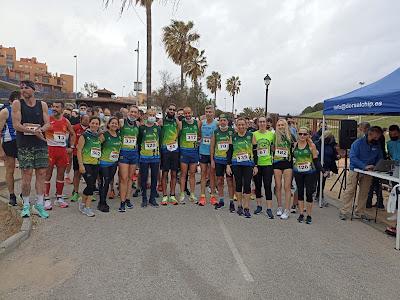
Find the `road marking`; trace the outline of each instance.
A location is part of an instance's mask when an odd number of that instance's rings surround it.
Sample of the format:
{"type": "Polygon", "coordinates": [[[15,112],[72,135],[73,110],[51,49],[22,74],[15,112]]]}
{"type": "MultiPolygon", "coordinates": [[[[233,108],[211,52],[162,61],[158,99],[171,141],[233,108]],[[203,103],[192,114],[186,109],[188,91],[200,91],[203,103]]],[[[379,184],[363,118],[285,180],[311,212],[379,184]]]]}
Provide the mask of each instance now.
{"type": "Polygon", "coordinates": [[[254,282],[254,279],[250,273],[241,256],[237,248],[234,243],[232,238],[224,223],[219,215],[216,215],[217,218],[221,229],[225,238],[226,241],[235,259],[240,270],[246,281],[250,282],[254,282]]]}

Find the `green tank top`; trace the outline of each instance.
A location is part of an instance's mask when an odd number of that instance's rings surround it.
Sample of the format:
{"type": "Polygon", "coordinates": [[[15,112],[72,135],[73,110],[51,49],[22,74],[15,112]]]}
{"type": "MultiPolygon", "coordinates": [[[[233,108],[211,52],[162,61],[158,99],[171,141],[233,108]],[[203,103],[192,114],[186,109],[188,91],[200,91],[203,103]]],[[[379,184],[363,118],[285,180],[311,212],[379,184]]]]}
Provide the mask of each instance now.
{"type": "Polygon", "coordinates": [[[232,160],[232,165],[238,165],[253,166],[254,164],[252,139],[253,135],[251,132],[247,131],[244,136],[241,136],[237,133],[234,134],[232,138],[233,151],[232,160]]]}
{"type": "MultiPolygon", "coordinates": [[[[275,149],[273,157],[273,161],[275,162],[286,161],[291,161],[291,155],[292,155],[291,151],[292,143],[284,136],[282,136],[281,142],[278,144],[277,144],[275,139],[275,149]]],[[[275,133],[278,134],[280,133],[275,133]]]]}
{"type": "Polygon", "coordinates": [[[81,135],[84,137],[85,141],[84,148],[83,146],[82,153],[82,160],[84,164],[86,164],[97,165],[101,156],[101,145],[100,141],[99,136],[98,134],[94,134],[88,130],[87,130],[81,135]]]}
{"type": "Polygon", "coordinates": [[[124,120],[124,124],[122,127],[120,131],[121,139],[122,144],[121,149],[126,150],[137,150],[137,140],[139,132],[139,129],[135,122],[134,126],[128,124],[128,120],[124,120]]]}
{"type": "Polygon", "coordinates": [[[313,161],[313,156],[310,148],[308,143],[304,149],[299,149],[297,145],[296,146],[293,152],[293,168],[294,172],[301,173],[312,173],[315,171],[315,167],[313,161]]]}
{"type": "Polygon", "coordinates": [[[185,119],[183,119],[182,122],[182,129],[180,133],[179,143],[181,148],[192,149],[196,149],[198,146],[198,125],[196,121],[195,121],[191,124],[187,123],[185,119]]]}
{"type": "Polygon", "coordinates": [[[253,134],[257,142],[257,146],[258,164],[260,166],[268,166],[272,165],[272,156],[271,147],[275,139],[275,135],[273,132],[269,131],[262,133],[259,131],[254,131],[253,134]]]}
{"type": "Polygon", "coordinates": [[[224,162],[227,158],[227,151],[229,150],[229,146],[231,138],[232,137],[234,132],[232,128],[228,128],[226,131],[222,131],[219,127],[214,133],[215,142],[214,151],[214,158],[217,160],[224,160],[224,162]]]}
{"type": "Polygon", "coordinates": [[[104,137],[104,141],[102,144],[102,148],[100,161],[111,163],[113,163],[117,162],[119,158],[119,154],[121,146],[121,139],[119,134],[115,137],[111,135],[107,130],[103,135],[104,137]]]}
{"type": "Polygon", "coordinates": [[[167,118],[164,118],[163,123],[163,125],[161,131],[161,145],[163,149],[166,149],[172,152],[173,151],[178,151],[178,125],[175,119],[171,120],[167,118]]]}
{"type": "Polygon", "coordinates": [[[140,153],[141,156],[149,158],[150,157],[159,157],[160,153],[159,141],[160,137],[160,129],[157,125],[153,125],[152,127],[145,126],[141,126],[140,129],[141,144],[140,153]]]}

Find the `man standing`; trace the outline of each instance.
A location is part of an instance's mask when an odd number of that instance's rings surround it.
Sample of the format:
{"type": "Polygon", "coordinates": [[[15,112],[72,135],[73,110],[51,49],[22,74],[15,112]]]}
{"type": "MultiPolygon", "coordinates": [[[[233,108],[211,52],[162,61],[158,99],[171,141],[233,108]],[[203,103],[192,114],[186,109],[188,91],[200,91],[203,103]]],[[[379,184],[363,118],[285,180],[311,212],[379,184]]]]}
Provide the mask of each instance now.
{"type": "Polygon", "coordinates": [[[70,123],[62,114],[64,106],[63,102],[57,101],[53,103],[52,108],[53,114],[50,118],[50,127],[45,134],[48,146],[49,160],[49,166],[46,173],[45,190],[45,202],[44,206],[46,210],[52,210],[52,204],[49,195],[51,183],[50,184],[54,167],[55,165],[57,169],[56,186],[56,199],[55,203],[62,208],[68,207],[68,204],[63,200],[64,176],[65,170],[70,162],[69,157],[75,146],[75,133],[70,123]],[[67,143],[69,133],[69,145],[67,143]]]}
{"type": "Polygon", "coordinates": [[[0,151],[0,159],[4,160],[6,169],[6,181],[8,190],[10,195],[9,204],[11,206],[16,206],[17,204],[16,197],[14,191],[14,181],[15,161],[17,157],[16,133],[13,126],[12,121],[12,117],[11,106],[14,100],[18,100],[20,97],[20,91],[15,91],[10,94],[9,100],[9,104],[2,108],[0,112],[0,128],[2,128],[1,134],[0,151]]]}
{"type": "Polygon", "coordinates": [[[351,212],[353,199],[357,185],[359,182],[358,204],[355,213],[363,219],[368,219],[364,213],[365,211],[367,198],[370,185],[371,185],[372,177],[367,175],[359,174],[353,170],[356,168],[363,170],[371,171],[379,160],[383,158],[382,150],[379,144],[379,140],[381,133],[380,129],[374,126],[369,129],[366,135],[356,140],[352,145],[350,151],[350,171],[347,180],[347,186],[343,196],[343,207],[341,208],[339,216],[341,220],[346,220],[351,212]]]}
{"type": "Polygon", "coordinates": [[[40,217],[45,218],[50,217],[44,208],[44,184],[46,172],[48,165],[48,153],[47,144],[43,134],[49,127],[48,107],[46,103],[35,99],[34,95],[35,89],[35,84],[31,81],[22,81],[20,86],[22,98],[18,101],[14,101],[12,105],[12,115],[13,127],[17,132],[16,141],[17,139],[19,167],[22,171],[22,187],[23,209],[21,215],[23,217],[30,217],[30,195],[33,170],[35,170],[36,181],[35,183],[37,199],[35,206],[34,204],[35,211],[40,217]]]}

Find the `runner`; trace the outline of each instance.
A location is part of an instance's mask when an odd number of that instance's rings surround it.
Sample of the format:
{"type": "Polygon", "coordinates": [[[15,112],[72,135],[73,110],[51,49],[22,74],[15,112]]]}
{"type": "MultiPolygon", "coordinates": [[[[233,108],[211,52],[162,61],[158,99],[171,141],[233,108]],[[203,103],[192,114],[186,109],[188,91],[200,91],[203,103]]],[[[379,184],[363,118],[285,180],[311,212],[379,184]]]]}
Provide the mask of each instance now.
{"type": "Polygon", "coordinates": [[[73,130],[74,130],[76,136],[75,140],[75,144],[73,150],[73,155],[72,162],[74,172],[73,183],[73,189],[72,196],[70,200],[72,202],[76,202],[80,200],[79,191],[79,186],[80,182],[81,174],[79,171],[79,165],[77,157],[77,144],[80,137],[87,128],[88,128],[90,119],[88,115],[84,114],[86,115],[81,115],[80,119],[80,123],[73,126],[73,130]]]}
{"type": "Polygon", "coordinates": [[[216,208],[222,208],[224,205],[224,178],[226,174],[226,179],[228,187],[228,191],[230,202],[230,212],[235,212],[234,199],[233,179],[232,176],[227,174],[226,173],[227,158],[227,153],[229,149],[229,146],[232,142],[232,137],[234,132],[232,128],[228,126],[228,120],[226,114],[221,114],[219,117],[219,128],[215,130],[211,140],[210,154],[211,156],[211,165],[213,169],[215,169],[217,180],[218,191],[219,201],[216,208]]]}
{"type": "Polygon", "coordinates": [[[163,197],[160,205],[166,205],[169,203],[176,205],[178,204],[175,194],[177,176],[177,172],[179,168],[179,148],[178,144],[179,128],[176,118],[175,119],[176,105],[172,103],[168,107],[166,116],[163,121],[163,125],[161,131],[161,155],[162,183],[162,187],[163,197]],[[170,171],[170,193],[168,198],[167,194],[167,187],[168,175],[170,171]]]}
{"type": "Polygon", "coordinates": [[[0,152],[0,159],[3,160],[6,168],[6,173],[5,177],[9,194],[9,206],[16,206],[17,202],[15,193],[14,188],[14,170],[15,172],[17,153],[18,153],[16,139],[16,132],[13,126],[12,121],[12,109],[11,107],[14,100],[19,100],[21,96],[19,91],[13,91],[9,97],[9,103],[4,106],[0,112],[0,128],[2,129],[1,133],[0,152]]]}
{"type": "Polygon", "coordinates": [[[136,173],[136,168],[139,160],[139,156],[137,144],[139,129],[137,122],[139,115],[139,109],[135,106],[131,106],[129,110],[127,118],[120,124],[121,128],[120,132],[122,144],[120,152],[119,163],[119,184],[121,201],[119,211],[121,212],[125,212],[127,207],[132,210],[133,205],[127,197],[127,195],[131,195],[132,185],[132,178],[136,173]]]}
{"type": "Polygon", "coordinates": [[[38,214],[42,218],[48,218],[49,214],[44,210],[44,184],[46,172],[48,165],[48,150],[46,140],[42,134],[50,127],[48,112],[48,108],[46,103],[35,99],[34,95],[35,91],[35,84],[31,81],[21,81],[20,87],[22,99],[13,102],[12,107],[12,116],[13,126],[17,133],[16,139],[17,141],[19,167],[22,171],[22,184],[21,184],[23,203],[23,208],[21,214],[22,217],[30,217],[30,195],[33,170],[35,170],[35,176],[36,180],[35,184],[37,200],[33,212],[38,214]]]}
{"type": "Polygon", "coordinates": [[[140,150],[140,168],[139,172],[141,177],[142,199],[141,207],[147,207],[148,203],[154,207],[159,207],[158,203],[156,202],[157,192],[157,183],[159,171],[160,157],[160,127],[156,123],[156,111],[153,109],[148,109],[146,114],[147,118],[145,125],[141,126],[140,129],[138,139],[138,143],[140,150]],[[151,185],[150,198],[148,202],[146,185],[149,173],[149,168],[151,171],[151,185]]]}
{"type": "Polygon", "coordinates": [[[253,135],[251,132],[247,131],[245,118],[237,118],[236,126],[238,131],[232,136],[232,143],[229,148],[228,157],[227,174],[231,175],[233,173],[235,178],[236,188],[235,188],[238,205],[237,212],[239,216],[243,215],[247,218],[251,217],[249,206],[251,191],[251,178],[256,175],[258,171],[257,166],[258,157],[257,156],[257,149],[253,139],[253,135]]]}
{"type": "Polygon", "coordinates": [[[304,187],[306,190],[306,199],[307,203],[306,208],[307,215],[306,220],[306,224],[312,224],[312,218],[311,216],[313,204],[313,194],[315,191],[316,172],[321,170],[321,165],[318,159],[318,152],[315,145],[312,141],[309,134],[309,130],[305,127],[301,127],[298,132],[299,139],[297,143],[295,144],[293,152],[293,170],[298,190],[298,199],[300,214],[297,221],[301,223],[304,221],[304,187]]]}
{"type": "Polygon", "coordinates": [[[83,176],[87,185],[83,192],[82,200],[79,204],[79,209],[81,212],[89,217],[94,217],[95,215],[91,207],[92,198],[99,170],[99,160],[101,156],[101,144],[98,131],[100,126],[100,119],[97,117],[91,117],[89,123],[89,127],[79,138],[77,146],[77,155],[79,166],[79,171],[83,176]]]}
{"type": "Polygon", "coordinates": [[[119,120],[115,117],[111,117],[108,121],[106,125],[107,131],[100,135],[100,139],[102,146],[100,161],[100,167],[99,171],[100,177],[100,186],[99,188],[100,200],[98,204],[98,210],[105,212],[109,212],[109,207],[107,203],[107,198],[109,187],[114,178],[118,166],[118,162],[121,145],[121,141],[120,136],[118,131],[119,125],[119,120]]]}
{"type": "Polygon", "coordinates": [[[201,135],[202,137],[199,148],[199,158],[201,170],[201,195],[198,204],[203,207],[206,203],[206,197],[205,193],[207,180],[207,177],[209,177],[211,190],[210,195],[210,204],[214,206],[218,203],[216,198],[214,194],[215,190],[215,168],[210,166],[211,162],[210,148],[211,140],[218,126],[218,122],[214,118],[215,114],[214,107],[210,105],[205,107],[205,115],[206,119],[201,122],[201,135]]]}
{"type": "Polygon", "coordinates": [[[195,192],[195,175],[197,166],[199,159],[198,146],[198,142],[201,138],[198,121],[193,118],[192,111],[190,107],[184,107],[184,119],[179,123],[180,134],[179,138],[180,154],[180,165],[181,169],[180,184],[180,195],[179,200],[181,204],[185,204],[185,189],[186,177],[189,172],[190,198],[190,202],[196,202],[195,192]]]}
{"type": "MultiPolygon", "coordinates": [[[[257,215],[262,212],[261,189],[264,184],[265,195],[267,210],[267,214],[268,218],[273,219],[274,217],[272,211],[272,191],[271,186],[273,173],[272,160],[272,149],[271,149],[275,139],[275,134],[271,131],[267,129],[267,117],[258,117],[258,130],[253,133],[253,141],[257,144],[258,164],[258,173],[254,177],[257,207],[253,214],[257,215]]],[[[282,208],[278,206],[277,215],[279,216],[283,213],[282,208]]]]}

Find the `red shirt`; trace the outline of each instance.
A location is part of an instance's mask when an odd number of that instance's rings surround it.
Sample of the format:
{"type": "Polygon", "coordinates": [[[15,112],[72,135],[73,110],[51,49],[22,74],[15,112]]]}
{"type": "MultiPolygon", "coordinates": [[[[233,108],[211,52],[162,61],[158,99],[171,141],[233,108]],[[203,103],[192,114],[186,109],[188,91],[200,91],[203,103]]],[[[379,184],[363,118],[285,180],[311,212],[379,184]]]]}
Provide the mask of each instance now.
{"type": "Polygon", "coordinates": [[[54,116],[50,116],[50,128],[45,132],[45,136],[47,141],[48,146],[59,147],[66,147],[67,145],[68,133],[68,121],[66,118],[62,117],[60,119],[56,119],[54,116]]]}
{"type": "Polygon", "coordinates": [[[73,150],[73,155],[75,156],[77,155],[77,151],[76,147],[78,143],[80,137],[86,129],[87,128],[82,127],[81,124],[77,124],[73,125],[73,127],[74,130],[76,135],[75,144],[75,148],[73,150]]]}

